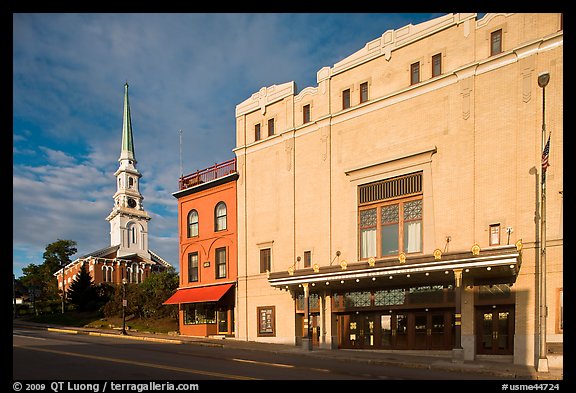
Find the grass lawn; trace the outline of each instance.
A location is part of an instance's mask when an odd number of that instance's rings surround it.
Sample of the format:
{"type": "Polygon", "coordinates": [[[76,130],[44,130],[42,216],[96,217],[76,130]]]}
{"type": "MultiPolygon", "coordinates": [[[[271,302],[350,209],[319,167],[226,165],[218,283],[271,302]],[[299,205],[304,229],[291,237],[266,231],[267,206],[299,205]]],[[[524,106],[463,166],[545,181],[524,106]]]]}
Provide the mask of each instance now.
{"type": "MultiPolygon", "coordinates": [[[[26,319],[34,322],[73,327],[88,327],[102,329],[117,329],[122,327],[122,318],[118,317],[104,318],[100,312],[82,312],[70,311],[63,314],[59,313],[53,314],[45,314],[33,317],[27,318],[26,319]]],[[[171,318],[145,319],[127,316],[126,321],[126,326],[127,330],[146,332],[163,333],[169,333],[178,331],[178,320],[171,318]]]]}

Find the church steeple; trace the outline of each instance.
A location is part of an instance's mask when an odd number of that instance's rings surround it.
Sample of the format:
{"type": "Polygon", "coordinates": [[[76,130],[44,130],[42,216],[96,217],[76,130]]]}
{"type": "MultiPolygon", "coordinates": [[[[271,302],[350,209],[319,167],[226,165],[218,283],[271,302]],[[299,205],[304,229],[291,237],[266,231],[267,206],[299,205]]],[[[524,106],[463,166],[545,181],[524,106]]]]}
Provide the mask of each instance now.
{"type": "Polygon", "coordinates": [[[132,127],[130,112],[129,100],[128,91],[128,83],[126,82],[124,86],[125,87],[124,104],[123,120],[121,153],[120,156],[119,161],[125,159],[132,160],[136,163],[134,149],[132,127]]]}
{"type": "Polygon", "coordinates": [[[107,219],[110,223],[111,246],[119,245],[118,256],[138,253],[146,256],[148,248],[148,222],[151,218],[143,207],[143,197],[139,190],[139,183],[142,176],[135,166],[135,161],[133,134],[128,95],[128,83],[125,83],[124,106],[122,132],[121,151],[119,159],[119,166],[115,173],[117,190],[113,196],[114,206],[107,219]]]}

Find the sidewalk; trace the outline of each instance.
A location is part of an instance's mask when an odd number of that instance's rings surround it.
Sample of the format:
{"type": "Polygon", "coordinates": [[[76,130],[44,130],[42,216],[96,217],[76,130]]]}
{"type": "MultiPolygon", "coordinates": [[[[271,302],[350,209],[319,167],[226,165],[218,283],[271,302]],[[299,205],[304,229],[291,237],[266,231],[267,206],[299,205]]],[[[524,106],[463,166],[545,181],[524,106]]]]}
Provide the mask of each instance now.
{"type": "Polygon", "coordinates": [[[533,367],[513,364],[509,362],[481,360],[458,362],[452,362],[451,351],[397,351],[375,350],[355,350],[341,349],[337,350],[319,349],[307,350],[297,346],[284,344],[264,343],[240,340],[233,338],[213,338],[178,336],[163,334],[140,332],[130,332],[126,335],[121,335],[119,330],[70,327],[42,324],[16,320],[12,327],[33,328],[72,334],[84,334],[114,337],[131,340],[141,340],[165,343],[212,346],[216,347],[297,354],[321,358],[329,358],[342,360],[403,367],[420,368],[481,374],[520,380],[563,380],[563,369],[551,367],[548,373],[537,372],[533,367]]]}

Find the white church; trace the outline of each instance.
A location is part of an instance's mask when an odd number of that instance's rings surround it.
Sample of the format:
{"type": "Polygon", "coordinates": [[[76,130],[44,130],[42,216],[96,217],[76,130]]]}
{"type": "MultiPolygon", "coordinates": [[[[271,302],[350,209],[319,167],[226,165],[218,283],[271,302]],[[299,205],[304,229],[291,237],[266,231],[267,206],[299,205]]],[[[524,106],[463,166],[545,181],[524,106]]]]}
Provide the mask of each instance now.
{"type": "Polygon", "coordinates": [[[136,163],[128,93],[128,83],[125,88],[121,151],[119,159],[119,166],[115,173],[117,190],[113,196],[114,204],[111,212],[106,219],[110,224],[110,246],[79,257],[64,268],[64,282],[62,278],[62,269],[54,274],[57,278],[59,288],[67,290],[82,266],[86,265],[96,285],[103,283],[121,284],[125,278],[128,283],[140,283],[153,272],[162,271],[173,266],[148,247],[148,223],[151,218],[143,207],[143,197],[139,190],[139,183],[142,175],[136,167],[136,163]]]}

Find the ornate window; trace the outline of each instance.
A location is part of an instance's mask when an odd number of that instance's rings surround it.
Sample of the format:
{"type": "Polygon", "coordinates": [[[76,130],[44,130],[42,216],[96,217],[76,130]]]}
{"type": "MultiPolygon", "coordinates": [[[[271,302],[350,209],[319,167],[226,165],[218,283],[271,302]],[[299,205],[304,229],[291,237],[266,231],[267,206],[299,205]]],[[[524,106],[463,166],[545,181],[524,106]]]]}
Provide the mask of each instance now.
{"type": "Polygon", "coordinates": [[[371,293],[367,291],[360,292],[349,292],[344,294],[345,298],[344,303],[346,307],[366,307],[371,305],[371,293]]]}
{"type": "Polygon", "coordinates": [[[402,305],[405,303],[405,293],[404,289],[392,289],[390,290],[382,290],[374,292],[374,305],[377,306],[402,305]]]}
{"type": "Polygon", "coordinates": [[[415,200],[403,203],[404,217],[403,246],[403,251],[407,253],[422,252],[422,199],[415,200]]]}
{"type": "Polygon", "coordinates": [[[219,231],[227,229],[227,208],[225,203],[224,202],[220,202],[216,205],[215,212],[215,231],[219,231]]]}
{"type": "Polygon", "coordinates": [[[359,254],[361,259],[373,257],[383,257],[396,255],[401,252],[408,253],[415,253],[422,252],[422,230],[423,212],[422,187],[422,172],[359,186],[359,254]]]}
{"type": "Polygon", "coordinates": [[[198,212],[195,210],[191,210],[188,215],[188,230],[187,234],[188,238],[195,237],[199,236],[199,219],[198,212]]]}
{"type": "Polygon", "coordinates": [[[360,254],[362,259],[377,256],[376,234],[377,220],[377,209],[375,208],[360,211],[360,254]]]}

